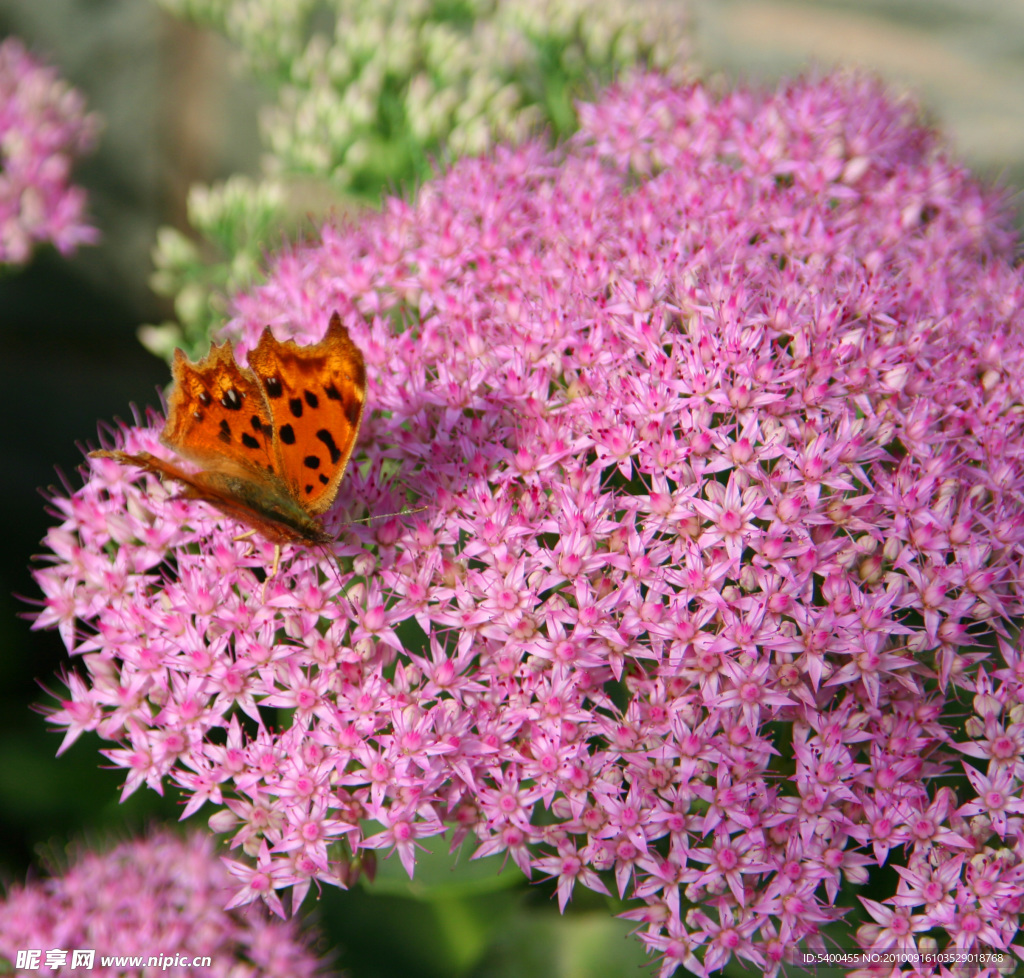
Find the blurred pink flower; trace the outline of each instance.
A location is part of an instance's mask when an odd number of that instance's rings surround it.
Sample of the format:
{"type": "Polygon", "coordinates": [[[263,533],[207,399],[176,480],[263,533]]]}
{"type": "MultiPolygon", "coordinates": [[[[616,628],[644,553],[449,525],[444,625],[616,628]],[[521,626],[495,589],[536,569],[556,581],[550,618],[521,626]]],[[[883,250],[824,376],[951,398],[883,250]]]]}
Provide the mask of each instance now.
{"type": "Polygon", "coordinates": [[[87,222],[85,192],[69,183],[73,158],[92,150],[98,128],[98,118],[85,112],[83,97],[63,81],[54,69],[39,64],[16,38],[9,38],[0,43],[0,264],[24,264],[39,243],[50,242],[64,255],[97,240],[99,234],[87,222]]]}
{"type": "Polygon", "coordinates": [[[194,832],[185,839],[165,831],[100,852],[82,850],[59,875],[10,888],[0,901],[0,956],[14,965],[19,951],[42,951],[42,958],[33,969],[56,975],[82,974],[82,964],[72,968],[72,951],[95,951],[90,976],[115,978],[156,974],[182,976],[200,973],[227,978],[278,978],[285,975],[305,978],[325,974],[324,965],[302,937],[296,921],[282,921],[271,916],[264,907],[249,908],[243,913],[223,909],[230,894],[230,878],[209,836],[194,832]],[[51,971],[46,954],[54,949],[69,952],[51,971]],[[143,957],[142,966],[103,960],[107,958],[143,957]],[[196,957],[210,957],[210,963],[191,967],[196,957]],[[150,957],[164,959],[147,968],[150,957]]]}
{"type": "MultiPolygon", "coordinates": [[[[369,412],[332,521],[341,571],[320,552],[291,548],[263,595],[271,545],[234,540],[240,526],[141,473],[93,459],[82,490],[52,500],[60,521],[47,537],[52,563],[36,575],[47,599],[36,626],[57,626],[84,669],[52,716],[69,745],[86,729],[118,744],[105,755],[126,771],[126,791],[173,780],[239,851],[240,900],[291,885],[300,900],[315,880],[348,885],[372,848],[390,849],[411,871],[417,849],[448,829],[555,881],[563,907],[577,884],[638,900],[639,938],[663,960],[660,974],[721,968],[735,955],[774,975],[798,946],[823,947],[823,928],[845,915],[841,892],[890,859],[913,869],[864,935],[914,941],[921,929],[943,928],[959,946],[970,914],[984,914],[985,938],[1009,949],[1020,924],[1024,718],[1019,638],[1024,527],[1024,285],[1002,203],[942,155],[935,136],[867,80],[838,77],[722,96],[644,75],[581,108],[582,133],[561,153],[536,145],[461,162],[415,195],[278,259],[264,286],[241,298],[227,332],[250,350],[265,323],[281,335],[316,341],[337,308],[368,360],[369,412]],[[413,497],[426,511],[362,524],[351,518],[397,511],[413,497]],[[944,896],[918,900],[926,873],[942,881],[944,896]],[[974,696],[977,715],[962,728],[962,697],[974,696]],[[957,746],[980,763],[968,780],[957,746]]],[[[129,451],[161,451],[154,416],[112,438],[129,451]]]]}

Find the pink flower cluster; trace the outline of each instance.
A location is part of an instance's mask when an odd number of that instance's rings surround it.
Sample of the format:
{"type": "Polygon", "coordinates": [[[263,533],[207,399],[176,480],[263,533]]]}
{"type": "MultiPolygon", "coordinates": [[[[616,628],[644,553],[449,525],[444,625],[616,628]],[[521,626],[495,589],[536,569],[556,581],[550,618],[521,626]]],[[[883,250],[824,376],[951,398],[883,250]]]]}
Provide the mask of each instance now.
{"type": "MultiPolygon", "coordinates": [[[[682,966],[701,976],[737,958],[773,976],[798,947],[826,949],[823,929],[857,908],[865,948],[1020,950],[1024,665],[1017,627],[1024,577],[1024,283],[1001,204],[940,153],[935,136],[869,81],[841,76],[722,96],[644,76],[582,108],[582,133],[561,153],[536,145],[461,162],[406,201],[278,259],[263,288],[240,298],[228,332],[249,350],[263,328],[316,341],[337,308],[367,356],[369,413],[336,509],[338,568],[320,552],[291,548],[263,593],[271,545],[234,540],[241,527],[150,477],[105,460],[91,461],[84,488],[53,501],[61,521],[46,537],[53,563],[37,575],[47,599],[36,625],[58,627],[81,666],[52,721],[66,729],[65,746],[87,729],[116,744],[104,756],[127,771],[126,792],[174,781],[236,851],[237,902],[260,898],[280,910],[279,888],[351,882],[372,850],[394,850],[410,874],[425,837],[476,840],[475,855],[506,854],[530,877],[552,876],[563,908],[577,884],[634,900],[640,940],[661,958],[661,978],[682,966]],[[857,902],[848,895],[883,865],[898,871],[896,892],[857,902]],[[363,523],[343,520],[394,511],[412,500],[426,511],[363,523]]],[[[130,451],[158,451],[159,418],[115,434],[130,451]]]]}
{"type": "Polygon", "coordinates": [[[92,149],[98,125],[96,117],[85,113],[83,97],[61,80],[55,70],[39,64],[16,38],[10,38],[0,43],[0,264],[24,264],[37,244],[48,241],[65,254],[97,239],[97,232],[85,221],[85,192],[69,183],[73,158],[92,149]]]}
{"type": "Polygon", "coordinates": [[[104,852],[82,851],[60,875],[12,888],[0,900],[0,956],[14,968],[19,951],[42,951],[42,959],[19,975],[37,971],[49,975],[88,975],[105,978],[159,974],[175,978],[198,974],[221,978],[312,978],[323,973],[323,964],[301,935],[295,921],[281,921],[270,916],[262,906],[242,912],[224,910],[230,878],[207,834],[195,832],[183,839],[169,832],[159,832],[104,852]],[[72,965],[74,950],[95,952],[92,968],[72,965]],[[45,957],[50,951],[68,951],[63,962],[45,957]],[[142,957],[142,966],[123,961],[130,957],[142,957]],[[209,956],[208,966],[193,961],[209,956]],[[147,967],[150,956],[159,960],[153,967],[147,967]]]}

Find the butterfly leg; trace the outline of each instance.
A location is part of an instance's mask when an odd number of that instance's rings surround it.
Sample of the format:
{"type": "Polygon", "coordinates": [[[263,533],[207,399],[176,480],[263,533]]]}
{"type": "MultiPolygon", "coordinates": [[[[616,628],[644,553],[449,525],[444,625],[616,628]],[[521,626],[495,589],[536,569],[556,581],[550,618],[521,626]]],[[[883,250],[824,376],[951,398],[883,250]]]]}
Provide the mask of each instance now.
{"type": "MultiPolygon", "coordinates": [[[[281,553],[281,548],[280,544],[275,544],[274,556],[270,572],[264,580],[261,593],[261,603],[265,603],[267,588],[272,579],[276,576],[279,568],[281,553]]],[[[251,540],[258,531],[253,528],[232,538],[233,542],[247,540],[251,540]]],[[[251,546],[247,557],[255,552],[255,548],[251,546]]]]}
{"type": "Polygon", "coordinates": [[[281,545],[278,543],[275,544],[274,556],[270,572],[263,582],[261,597],[261,603],[265,603],[266,600],[267,588],[273,578],[276,577],[279,567],[281,552],[281,545]]]}
{"type": "MultiPolygon", "coordinates": [[[[232,542],[238,542],[246,540],[251,540],[257,531],[252,529],[251,529],[232,538],[232,542]]],[[[254,552],[254,548],[250,546],[249,550],[245,556],[249,556],[254,552]]]]}

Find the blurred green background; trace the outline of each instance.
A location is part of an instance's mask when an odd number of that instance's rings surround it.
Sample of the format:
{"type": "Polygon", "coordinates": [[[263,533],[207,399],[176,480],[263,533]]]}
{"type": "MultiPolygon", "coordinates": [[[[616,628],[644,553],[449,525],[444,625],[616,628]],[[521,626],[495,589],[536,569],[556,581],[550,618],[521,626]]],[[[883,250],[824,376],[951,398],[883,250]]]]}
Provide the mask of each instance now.
{"type": "MultiPolygon", "coordinates": [[[[106,120],[98,151],[79,166],[75,180],[87,189],[102,242],[68,260],[44,250],[29,267],[0,279],[0,498],[4,526],[0,576],[0,879],[23,880],[31,862],[59,861],[68,839],[122,837],[154,819],[177,819],[177,801],[143,790],[119,806],[120,774],[100,768],[97,740],[85,738],[60,759],[54,757],[59,741],[31,706],[40,702],[67,660],[56,632],[32,632],[22,617],[37,594],[28,567],[51,520],[37,489],[59,483],[55,467],[76,486],[81,443],[95,439],[97,421],[130,416],[130,404],[153,404],[168,375],[165,363],[143,350],[134,333],[140,324],[172,319],[173,307],[149,288],[156,228],[167,224],[187,233],[185,199],[189,187],[239,173],[259,176],[261,147],[256,113],[267,94],[236,70],[232,50],[221,37],[180,21],[142,0],[0,0],[0,36],[15,34],[58,69],[106,120]]],[[[1015,191],[1024,185],[1024,4],[1017,0],[709,0],[681,3],[692,20],[695,73],[732,80],[771,81],[816,65],[855,64],[873,69],[897,90],[914,92],[955,149],[982,177],[1015,191]]],[[[626,923],[612,919],[607,901],[582,892],[559,924],[548,885],[528,886],[512,871],[452,872],[443,844],[435,844],[436,854],[422,865],[412,889],[395,860],[383,864],[373,892],[328,893],[318,910],[341,964],[354,978],[538,974],[582,978],[634,974],[643,957],[626,923]]]]}

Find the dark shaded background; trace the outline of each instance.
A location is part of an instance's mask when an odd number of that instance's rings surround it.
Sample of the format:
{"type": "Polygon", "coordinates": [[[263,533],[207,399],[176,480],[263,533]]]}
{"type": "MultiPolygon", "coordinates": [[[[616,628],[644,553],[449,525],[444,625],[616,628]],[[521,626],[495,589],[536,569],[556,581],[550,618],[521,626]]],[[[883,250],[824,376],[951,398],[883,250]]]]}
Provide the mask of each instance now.
{"type": "MultiPolygon", "coordinates": [[[[22,617],[38,594],[29,572],[31,559],[52,520],[37,489],[59,483],[55,467],[76,487],[81,443],[95,442],[97,422],[131,416],[130,404],[154,404],[169,372],[134,339],[137,326],[173,317],[173,310],[149,290],[150,252],[157,228],[166,223],[185,230],[185,195],[189,185],[260,170],[257,112],[262,93],[231,70],[231,52],[220,39],[178,22],[141,0],[0,0],[0,35],[17,34],[75,85],[107,120],[98,151],[78,168],[76,180],[87,188],[101,243],[68,260],[44,250],[28,268],[0,279],[0,504],[4,537],[0,546],[0,880],[21,879],[41,857],[59,861],[69,838],[125,836],[153,818],[176,819],[177,803],[142,788],[125,806],[118,803],[121,774],[99,768],[98,739],[84,738],[62,758],[54,758],[60,740],[29,707],[45,699],[39,682],[54,688],[68,657],[56,632],[33,632],[22,617]]],[[[1024,5],[1014,0],[836,0],[709,0],[696,4],[696,54],[706,64],[730,77],[773,78],[798,71],[810,57],[821,63],[849,59],[870,64],[897,87],[912,87],[977,171],[1012,188],[1024,182],[1024,5]]],[[[432,911],[389,895],[367,902],[332,891],[322,913],[332,924],[332,940],[348,948],[346,962],[357,975],[453,973],[443,954],[407,960],[408,948],[438,940],[432,911]],[[412,944],[377,944],[360,957],[359,946],[381,915],[401,915],[412,944]]],[[[475,911],[499,920],[508,902],[547,904],[547,890],[480,895],[475,911]]],[[[506,932],[505,945],[528,942],[529,934],[506,932]]],[[[581,895],[573,912],[585,912],[590,898],[581,895]]],[[[486,974],[504,973],[492,959],[486,974]]]]}
{"type": "Polygon", "coordinates": [[[168,222],[183,228],[185,192],[192,182],[219,179],[237,169],[255,173],[258,156],[255,91],[241,86],[228,90],[227,52],[217,39],[184,25],[136,0],[0,0],[0,35],[19,34],[36,55],[55,65],[105,119],[97,151],[78,166],[75,179],[89,191],[91,215],[102,236],[100,243],[66,260],[51,249],[41,250],[29,267],[0,276],[0,492],[4,531],[0,552],[0,878],[22,878],[36,847],[49,844],[57,851],[86,824],[99,836],[140,824],[159,807],[175,818],[174,808],[149,791],[119,810],[119,774],[98,769],[97,742],[80,744],[59,760],[53,757],[59,741],[27,706],[44,699],[38,683],[60,688],[53,678],[67,663],[66,653],[56,631],[32,632],[22,617],[39,594],[30,576],[31,559],[52,520],[38,489],[59,484],[62,472],[72,487],[79,484],[80,445],[95,441],[98,421],[131,416],[131,404],[153,404],[168,375],[166,365],[143,350],[134,336],[138,325],[171,317],[173,310],[149,290],[150,253],[157,227],[168,222]]]}

